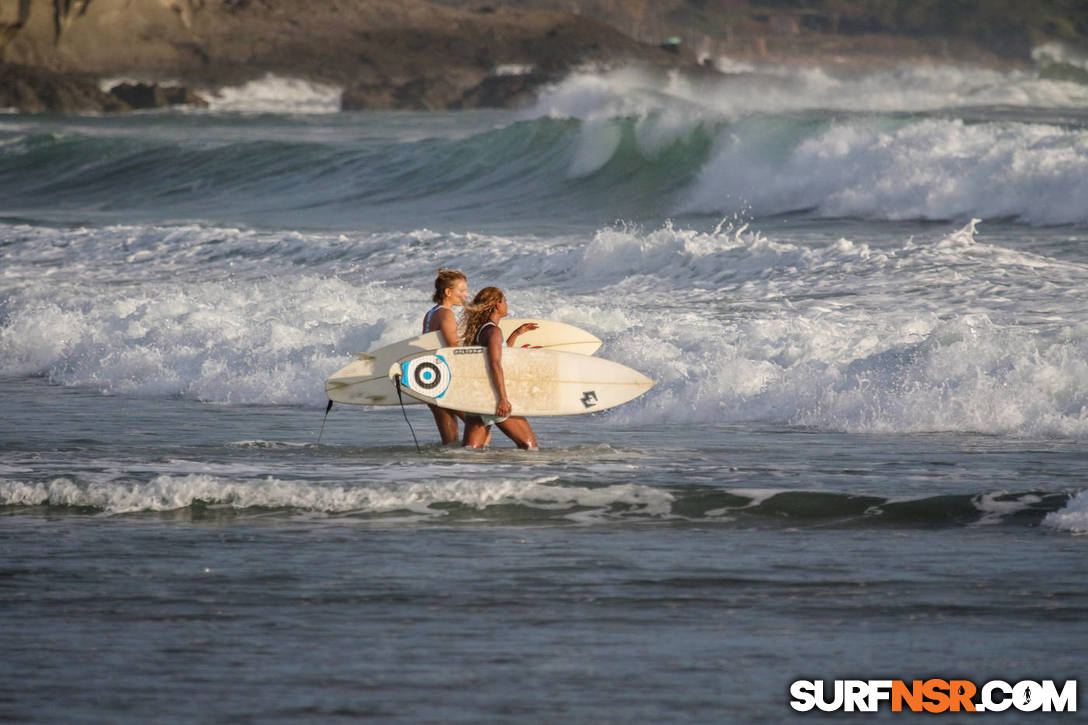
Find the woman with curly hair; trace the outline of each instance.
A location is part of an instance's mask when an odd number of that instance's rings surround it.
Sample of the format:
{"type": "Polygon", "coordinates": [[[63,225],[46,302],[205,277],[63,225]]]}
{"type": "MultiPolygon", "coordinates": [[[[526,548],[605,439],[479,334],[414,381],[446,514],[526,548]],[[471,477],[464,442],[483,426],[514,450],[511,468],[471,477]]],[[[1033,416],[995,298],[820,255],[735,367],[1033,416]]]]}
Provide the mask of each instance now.
{"type": "MultiPolygon", "coordinates": [[[[434,305],[427,313],[423,321],[423,333],[438,331],[443,339],[443,346],[459,346],[459,341],[457,321],[453,311],[453,306],[463,306],[468,295],[467,278],[460,270],[440,269],[435,280],[434,305]]],[[[454,443],[459,439],[458,418],[463,419],[463,414],[433,405],[429,405],[439,431],[443,445],[454,443]]]]}
{"type": "MultiPolygon", "coordinates": [[[[466,345],[478,345],[486,348],[486,359],[491,379],[499,395],[499,401],[494,415],[465,414],[463,446],[477,448],[485,446],[489,438],[490,426],[494,424],[521,449],[536,449],[537,443],[532,429],[525,417],[511,416],[512,406],[507,396],[502,365],[502,349],[504,342],[498,322],[508,314],[506,299],[502,291],[495,287],[486,287],[477,294],[471,304],[465,305],[464,324],[462,343],[466,345]]],[[[525,323],[512,332],[504,343],[509,346],[522,334],[538,327],[537,323],[525,323]]]]}

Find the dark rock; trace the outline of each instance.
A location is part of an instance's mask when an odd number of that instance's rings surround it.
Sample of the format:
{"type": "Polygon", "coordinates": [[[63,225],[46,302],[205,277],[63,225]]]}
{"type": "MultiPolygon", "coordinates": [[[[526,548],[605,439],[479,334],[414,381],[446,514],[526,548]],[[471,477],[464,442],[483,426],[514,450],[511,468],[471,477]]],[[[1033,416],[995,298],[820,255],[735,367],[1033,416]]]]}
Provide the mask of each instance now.
{"type": "Polygon", "coordinates": [[[110,88],[110,94],[121,100],[133,109],[142,109],[161,108],[176,105],[188,105],[205,108],[209,105],[204,99],[186,88],[182,87],[140,83],[133,84],[124,83],[110,88]]]}
{"type": "Polygon", "coordinates": [[[207,101],[186,88],[142,84],[123,84],[113,87],[108,94],[100,89],[95,79],[85,74],[59,72],[35,66],[0,64],[0,108],[14,108],[22,112],[34,113],[41,112],[76,113],[99,112],[120,112],[134,109],[155,108],[182,104],[207,108],[207,101]]]}
{"type": "Polygon", "coordinates": [[[368,110],[443,110],[461,107],[461,103],[466,87],[471,87],[472,83],[457,75],[450,76],[431,76],[414,78],[402,83],[359,83],[344,91],[341,97],[341,110],[347,111],[368,110]]]}
{"type": "MultiPolygon", "coordinates": [[[[597,68],[615,67],[634,62],[665,67],[695,67],[697,62],[687,49],[676,55],[637,41],[592,18],[554,10],[528,10],[485,0],[474,0],[476,8],[454,9],[423,0],[171,0],[99,0],[70,4],[77,11],[67,12],[58,26],[51,1],[33,0],[25,19],[0,46],[6,60],[101,77],[171,78],[188,87],[217,88],[239,85],[271,74],[343,87],[343,109],[442,109],[513,103],[534,83],[530,80],[488,80],[501,66],[531,66],[550,76],[588,65],[597,68]]],[[[140,108],[153,108],[174,103],[152,87],[120,90],[115,94],[140,108]]]]}
{"type": "Polygon", "coordinates": [[[394,108],[403,109],[435,110],[443,107],[437,96],[442,95],[442,91],[437,81],[425,78],[416,78],[395,88],[393,92],[394,108]]]}
{"type": "Polygon", "coordinates": [[[370,83],[356,85],[344,90],[341,97],[341,111],[356,111],[382,109],[388,109],[393,107],[393,88],[390,84],[378,83],[370,83]]]}
{"type": "Polygon", "coordinates": [[[93,79],[83,74],[61,73],[38,67],[6,64],[0,66],[0,107],[16,109],[23,112],[53,112],[70,113],[93,112],[111,112],[128,110],[129,106],[123,101],[102,91],[93,79]]]}
{"type": "Polygon", "coordinates": [[[124,83],[110,88],[110,93],[125,102],[134,109],[145,109],[162,107],[167,105],[165,93],[159,86],[140,83],[134,84],[124,83]]]}
{"type": "Polygon", "coordinates": [[[169,86],[164,89],[166,95],[166,99],[169,105],[184,105],[199,108],[207,108],[209,104],[205,99],[196,93],[185,87],[175,86],[169,86]]]}
{"type": "Polygon", "coordinates": [[[530,73],[526,74],[498,75],[486,77],[481,83],[465,92],[456,108],[520,108],[531,104],[535,99],[538,91],[542,86],[555,81],[555,77],[540,73],[530,73]]]}

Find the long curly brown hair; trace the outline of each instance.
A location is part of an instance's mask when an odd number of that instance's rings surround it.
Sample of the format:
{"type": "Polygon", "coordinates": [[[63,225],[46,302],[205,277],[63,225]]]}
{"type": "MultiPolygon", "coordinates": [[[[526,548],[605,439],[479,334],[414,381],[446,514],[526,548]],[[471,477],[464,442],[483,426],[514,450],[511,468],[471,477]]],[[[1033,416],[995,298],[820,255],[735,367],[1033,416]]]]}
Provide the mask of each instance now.
{"type": "Polygon", "coordinates": [[[464,306],[462,337],[462,343],[467,346],[473,346],[477,344],[476,337],[481,328],[487,323],[493,312],[504,299],[503,291],[496,287],[485,287],[476,294],[471,303],[464,306]]]}

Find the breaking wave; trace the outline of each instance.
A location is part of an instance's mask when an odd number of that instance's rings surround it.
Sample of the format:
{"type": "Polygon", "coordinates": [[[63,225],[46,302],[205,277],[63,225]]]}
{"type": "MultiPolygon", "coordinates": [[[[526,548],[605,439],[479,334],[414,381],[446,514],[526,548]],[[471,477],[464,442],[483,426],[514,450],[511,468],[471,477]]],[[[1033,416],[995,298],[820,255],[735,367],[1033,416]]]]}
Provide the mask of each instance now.
{"type": "Polygon", "coordinates": [[[299,519],[390,520],[461,522],[530,523],[548,521],[585,524],[630,521],[686,522],[693,521],[752,526],[889,526],[1040,525],[1068,528],[1067,520],[1083,520],[1082,494],[1001,491],[891,499],[880,496],[794,490],[735,490],[693,485],[670,488],[630,484],[589,487],[564,484],[551,477],[533,481],[460,479],[426,483],[400,482],[393,484],[327,484],[276,479],[229,479],[203,474],[158,477],[146,482],[124,480],[89,482],[63,477],[43,483],[0,479],[0,505],[15,512],[44,508],[95,514],[181,514],[195,518],[274,516],[299,519]]]}
{"type": "Polygon", "coordinates": [[[1088,534],[1088,492],[1081,491],[1072,497],[1064,508],[1048,513],[1041,523],[1042,526],[1061,531],[1066,531],[1078,534],[1088,534]]]}
{"type": "Polygon", "coordinates": [[[658,382],[647,395],[604,416],[614,424],[756,422],[858,432],[955,431],[1080,439],[1088,438],[1088,326],[1078,291],[1088,286],[1088,265],[985,242],[973,223],[955,231],[889,245],[847,240],[801,244],[739,226],[700,231],[667,225],[652,232],[623,225],[601,229],[589,241],[427,232],[349,236],[197,227],[109,227],[91,230],[14,227],[5,251],[4,297],[0,302],[0,375],[44,376],[56,383],[113,392],[237,404],[323,405],[323,379],[357,353],[414,335],[433,270],[447,264],[474,271],[474,277],[504,280],[514,315],[558,319],[590,330],[605,342],[599,354],[638,369],[658,382]]]}
{"type": "Polygon", "coordinates": [[[856,77],[838,77],[821,70],[738,74],[704,81],[626,71],[602,75],[576,75],[553,87],[530,111],[471,114],[343,114],[315,117],[284,115],[240,116],[227,110],[254,105],[231,98],[293,98],[295,104],[328,107],[337,92],[270,78],[244,91],[224,91],[217,112],[141,115],[123,119],[63,118],[29,124],[17,115],[0,122],[0,216],[88,223],[128,223],[145,215],[159,220],[164,207],[178,221],[333,229],[396,228],[396,221],[410,216],[421,226],[478,230],[488,225],[531,224],[542,229],[696,214],[744,214],[757,217],[791,213],[879,220],[1001,218],[1037,225],[1088,223],[1088,114],[1088,87],[994,71],[909,67],[856,77]]]}

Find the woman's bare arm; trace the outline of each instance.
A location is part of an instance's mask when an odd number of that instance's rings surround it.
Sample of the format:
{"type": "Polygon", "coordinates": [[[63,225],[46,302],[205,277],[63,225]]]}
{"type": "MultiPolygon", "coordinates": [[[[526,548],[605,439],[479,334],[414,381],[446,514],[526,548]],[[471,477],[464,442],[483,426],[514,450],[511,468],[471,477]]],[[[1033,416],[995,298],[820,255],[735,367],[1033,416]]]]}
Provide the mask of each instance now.
{"type": "Polygon", "coordinates": [[[488,365],[495,385],[500,397],[496,410],[496,415],[503,417],[510,415],[512,407],[507,397],[502,362],[502,352],[503,342],[501,334],[497,326],[489,328],[485,333],[486,339],[488,365]]]}
{"type": "Polygon", "coordinates": [[[445,347],[460,346],[460,341],[457,332],[457,328],[456,317],[452,311],[441,307],[436,313],[438,317],[439,329],[445,342],[445,347]]]}

